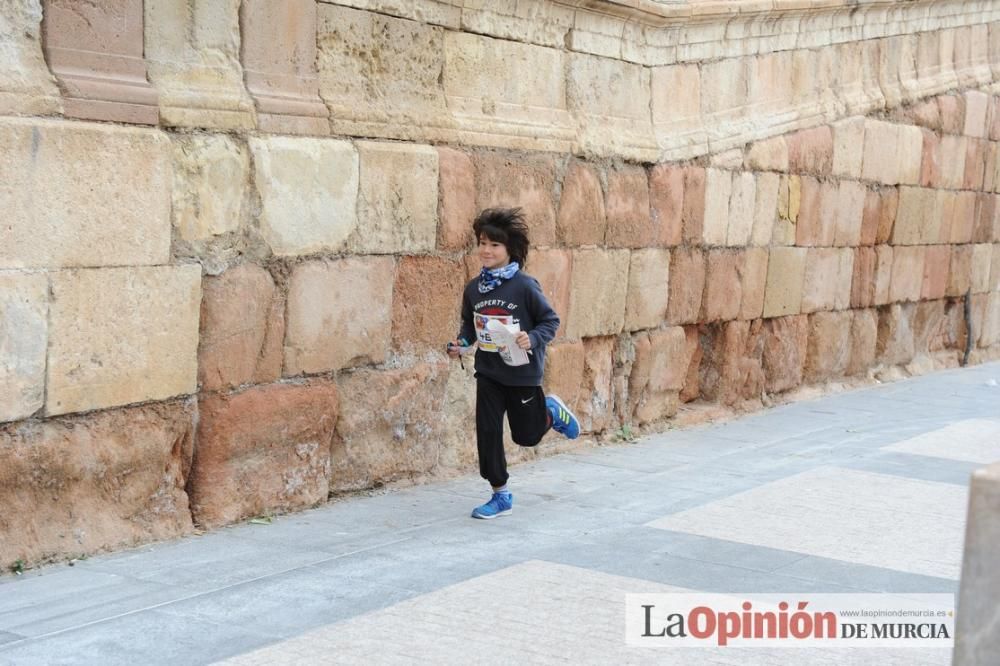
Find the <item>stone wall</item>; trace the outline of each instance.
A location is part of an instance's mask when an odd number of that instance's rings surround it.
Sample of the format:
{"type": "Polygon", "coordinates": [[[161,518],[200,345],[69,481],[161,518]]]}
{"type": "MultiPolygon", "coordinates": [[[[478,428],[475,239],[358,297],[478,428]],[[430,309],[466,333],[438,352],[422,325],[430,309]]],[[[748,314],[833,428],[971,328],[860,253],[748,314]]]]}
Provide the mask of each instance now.
{"type": "Polygon", "coordinates": [[[486,205],[520,205],[530,217],[534,247],[528,264],[564,321],[549,355],[546,383],[576,409],[586,433],[604,437],[623,427],[663,427],[685,402],[747,408],[804,385],[891,371],[914,372],[958,363],[970,343],[973,362],[1000,354],[1000,95],[1000,1],[634,2],[417,0],[389,1],[17,0],[0,8],[0,207],[8,213],[0,230],[0,498],[11,510],[0,516],[0,563],[35,562],[128,545],[323,502],[329,494],[474,467],[473,380],[441,352],[457,327],[461,286],[476,273],[469,220],[486,205]]]}

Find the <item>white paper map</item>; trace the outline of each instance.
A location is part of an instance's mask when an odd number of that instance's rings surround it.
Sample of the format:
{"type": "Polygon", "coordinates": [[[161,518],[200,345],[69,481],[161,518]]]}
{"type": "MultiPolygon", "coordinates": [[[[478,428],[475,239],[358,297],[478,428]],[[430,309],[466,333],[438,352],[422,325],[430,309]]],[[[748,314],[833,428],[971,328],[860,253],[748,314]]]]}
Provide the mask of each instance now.
{"type": "Polygon", "coordinates": [[[528,364],[529,360],[527,352],[516,345],[515,338],[516,334],[521,331],[517,323],[505,324],[497,319],[490,319],[486,325],[486,329],[492,341],[505,364],[512,366],[519,366],[528,364]]]}

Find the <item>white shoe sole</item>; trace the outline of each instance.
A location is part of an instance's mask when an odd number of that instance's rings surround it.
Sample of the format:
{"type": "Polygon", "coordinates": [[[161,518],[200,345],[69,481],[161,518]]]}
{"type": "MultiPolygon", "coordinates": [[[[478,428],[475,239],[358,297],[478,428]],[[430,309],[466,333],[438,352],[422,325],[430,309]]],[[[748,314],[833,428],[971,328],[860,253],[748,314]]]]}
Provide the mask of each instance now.
{"type": "Polygon", "coordinates": [[[506,509],[508,510],[501,511],[491,516],[483,515],[473,512],[472,515],[473,518],[485,520],[489,520],[512,513],[512,509],[506,509]]]}

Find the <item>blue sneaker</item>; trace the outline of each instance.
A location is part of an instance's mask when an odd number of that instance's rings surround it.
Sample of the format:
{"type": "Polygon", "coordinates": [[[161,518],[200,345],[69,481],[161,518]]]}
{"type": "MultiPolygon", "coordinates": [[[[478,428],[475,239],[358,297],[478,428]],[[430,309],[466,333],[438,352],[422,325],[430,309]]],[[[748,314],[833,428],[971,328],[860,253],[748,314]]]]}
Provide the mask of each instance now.
{"type": "Polygon", "coordinates": [[[474,509],[471,516],[478,519],[492,519],[503,515],[510,514],[512,510],[512,494],[508,492],[494,492],[490,500],[484,504],[474,509]]]}
{"type": "Polygon", "coordinates": [[[564,402],[557,395],[553,394],[546,397],[546,404],[552,419],[552,427],[558,432],[570,439],[576,439],[580,433],[580,429],[578,419],[564,402]]]}

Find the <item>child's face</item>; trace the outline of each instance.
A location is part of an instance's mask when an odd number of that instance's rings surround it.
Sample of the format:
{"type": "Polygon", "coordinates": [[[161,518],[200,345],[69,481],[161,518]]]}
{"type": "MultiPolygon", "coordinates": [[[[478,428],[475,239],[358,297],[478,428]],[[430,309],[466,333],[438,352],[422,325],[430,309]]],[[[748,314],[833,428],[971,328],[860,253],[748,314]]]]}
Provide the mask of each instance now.
{"type": "Polygon", "coordinates": [[[494,241],[484,235],[480,237],[478,248],[479,257],[484,267],[491,269],[500,268],[510,263],[510,257],[506,246],[502,243],[494,241]]]}

